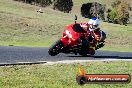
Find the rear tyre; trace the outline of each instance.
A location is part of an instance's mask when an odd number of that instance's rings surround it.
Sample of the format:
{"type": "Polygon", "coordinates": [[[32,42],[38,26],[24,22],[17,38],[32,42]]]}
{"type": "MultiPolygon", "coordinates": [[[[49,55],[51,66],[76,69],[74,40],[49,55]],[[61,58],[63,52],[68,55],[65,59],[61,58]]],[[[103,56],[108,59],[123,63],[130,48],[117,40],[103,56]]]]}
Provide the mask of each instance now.
{"type": "Polygon", "coordinates": [[[94,55],[95,54],[95,50],[93,48],[89,48],[89,50],[88,51],[90,55],[94,55]]]}
{"type": "Polygon", "coordinates": [[[50,54],[48,55],[54,56],[60,53],[63,47],[63,42],[59,40],[57,42],[50,47],[48,53],[50,54]]]}
{"type": "Polygon", "coordinates": [[[84,57],[88,56],[87,53],[88,52],[80,51],[79,54],[84,57]]]}

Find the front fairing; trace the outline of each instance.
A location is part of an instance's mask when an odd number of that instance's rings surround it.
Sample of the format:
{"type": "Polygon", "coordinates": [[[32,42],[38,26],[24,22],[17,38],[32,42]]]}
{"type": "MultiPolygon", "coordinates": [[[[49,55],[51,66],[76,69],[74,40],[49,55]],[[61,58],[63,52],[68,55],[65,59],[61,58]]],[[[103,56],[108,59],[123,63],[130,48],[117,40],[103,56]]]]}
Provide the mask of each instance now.
{"type": "Polygon", "coordinates": [[[63,41],[65,46],[70,44],[71,46],[75,45],[79,43],[77,40],[79,39],[82,34],[80,33],[78,33],[73,30],[73,25],[75,24],[70,24],[72,25],[67,26],[64,31],[63,34],[62,39],[61,37],[62,43],[63,41]]]}

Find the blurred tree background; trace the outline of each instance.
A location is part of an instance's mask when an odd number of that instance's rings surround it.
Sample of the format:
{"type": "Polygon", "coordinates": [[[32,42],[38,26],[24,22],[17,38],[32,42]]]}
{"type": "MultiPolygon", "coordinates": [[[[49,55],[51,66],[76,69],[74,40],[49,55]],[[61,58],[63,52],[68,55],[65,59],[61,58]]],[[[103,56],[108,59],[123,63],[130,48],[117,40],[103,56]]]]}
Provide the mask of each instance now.
{"type": "Polygon", "coordinates": [[[103,20],[105,20],[104,14],[105,12],[105,5],[99,4],[101,3],[94,2],[92,3],[88,3],[84,4],[86,3],[82,4],[81,11],[81,15],[86,18],[98,17],[99,18],[103,20]]]}
{"type": "Polygon", "coordinates": [[[108,22],[116,23],[120,24],[125,25],[128,23],[130,17],[129,14],[129,10],[128,12],[129,8],[130,8],[128,3],[124,1],[119,1],[119,0],[115,2],[113,2],[111,6],[112,6],[112,9],[108,9],[107,14],[108,12],[107,19],[108,17],[108,22]]]}
{"type": "Polygon", "coordinates": [[[54,0],[53,3],[54,1],[53,9],[55,10],[56,9],[61,11],[65,13],[68,13],[72,10],[73,4],[72,0],[54,0]]]}
{"type": "MultiPolygon", "coordinates": [[[[105,21],[118,24],[125,25],[129,22],[130,18],[129,10],[130,11],[132,11],[132,9],[129,3],[124,0],[117,0],[111,4],[111,8],[107,8],[105,4],[101,4],[97,2],[89,2],[88,0],[88,3],[83,3],[80,9],[81,10],[80,14],[84,17],[86,18],[97,17],[103,20],[104,21],[105,21]]],[[[51,4],[54,10],[58,10],[63,12],[66,13],[70,13],[72,9],[73,5],[74,4],[72,0],[16,0],[14,1],[19,1],[30,4],[35,5],[41,6],[44,7],[51,6],[51,4]]]]}
{"type": "Polygon", "coordinates": [[[73,3],[72,0],[14,0],[17,1],[21,1],[25,3],[32,4],[44,7],[49,6],[52,4],[53,4],[53,8],[54,10],[58,10],[63,12],[68,13],[72,10],[73,3]]]}

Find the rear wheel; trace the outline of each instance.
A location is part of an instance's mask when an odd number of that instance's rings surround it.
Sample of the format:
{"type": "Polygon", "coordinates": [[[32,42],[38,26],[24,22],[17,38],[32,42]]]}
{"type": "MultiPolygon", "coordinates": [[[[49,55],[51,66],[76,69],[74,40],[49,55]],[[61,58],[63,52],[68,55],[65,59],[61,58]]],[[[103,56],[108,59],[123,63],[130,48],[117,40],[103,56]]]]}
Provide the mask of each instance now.
{"type": "Polygon", "coordinates": [[[80,55],[84,57],[88,56],[87,53],[83,52],[79,52],[80,55]]]}
{"type": "Polygon", "coordinates": [[[57,42],[50,47],[48,53],[50,54],[48,55],[54,56],[60,53],[63,47],[63,42],[59,40],[57,42]]]}

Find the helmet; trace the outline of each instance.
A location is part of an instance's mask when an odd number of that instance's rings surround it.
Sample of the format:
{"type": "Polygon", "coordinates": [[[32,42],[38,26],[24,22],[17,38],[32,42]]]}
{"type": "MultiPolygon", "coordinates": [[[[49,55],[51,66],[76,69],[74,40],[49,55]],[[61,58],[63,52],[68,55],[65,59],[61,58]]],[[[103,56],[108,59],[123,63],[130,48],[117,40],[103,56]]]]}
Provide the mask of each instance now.
{"type": "Polygon", "coordinates": [[[96,30],[98,27],[100,23],[98,18],[93,18],[89,20],[88,24],[90,25],[89,30],[92,31],[96,30]]]}

